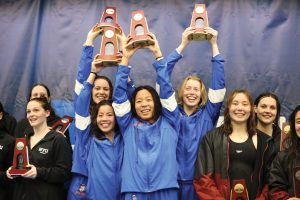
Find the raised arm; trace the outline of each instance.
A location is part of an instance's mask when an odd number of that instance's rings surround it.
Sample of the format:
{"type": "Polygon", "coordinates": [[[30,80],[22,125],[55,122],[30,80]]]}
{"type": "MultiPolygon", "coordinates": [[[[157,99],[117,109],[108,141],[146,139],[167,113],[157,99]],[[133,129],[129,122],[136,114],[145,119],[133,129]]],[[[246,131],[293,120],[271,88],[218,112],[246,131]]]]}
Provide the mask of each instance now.
{"type": "Polygon", "coordinates": [[[209,41],[211,45],[212,57],[211,61],[212,63],[212,73],[211,84],[209,88],[208,95],[208,101],[206,107],[206,108],[212,119],[215,125],[219,116],[220,110],[225,97],[226,90],[225,87],[225,79],[224,64],[224,60],[220,54],[217,42],[218,32],[212,28],[210,27],[205,27],[204,30],[207,33],[212,35],[211,39],[209,41]]]}
{"type": "Polygon", "coordinates": [[[113,95],[113,106],[120,129],[122,134],[123,134],[128,125],[129,124],[132,117],[131,110],[131,106],[128,94],[128,89],[127,84],[131,68],[129,65],[129,61],[130,59],[137,49],[138,48],[132,48],[134,49],[127,48],[128,40],[131,38],[127,38],[124,36],[122,37],[121,38],[121,46],[123,46],[123,54],[121,62],[120,62],[116,76],[113,95]]]}
{"type": "Polygon", "coordinates": [[[88,32],[87,37],[85,42],[83,45],[82,53],[81,55],[80,62],[78,66],[77,78],[76,79],[74,91],[74,105],[76,102],[77,98],[81,91],[83,87],[83,82],[86,81],[91,71],[91,65],[93,58],[93,48],[94,50],[93,44],[96,37],[100,34],[101,31],[102,30],[97,27],[97,24],[88,32]]]}

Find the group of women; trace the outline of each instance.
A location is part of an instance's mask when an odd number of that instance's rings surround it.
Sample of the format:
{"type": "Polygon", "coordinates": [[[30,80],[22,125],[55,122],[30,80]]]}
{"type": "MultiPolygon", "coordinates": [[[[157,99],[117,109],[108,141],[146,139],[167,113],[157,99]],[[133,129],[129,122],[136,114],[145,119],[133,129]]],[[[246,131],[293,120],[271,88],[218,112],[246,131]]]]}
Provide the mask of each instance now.
{"type": "Polygon", "coordinates": [[[74,91],[75,121],[75,143],[72,163],[70,146],[65,137],[48,128],[51,112],[49,91],[40,92],[35,96],[31,94],[27,107],[27,120],[32,128],[25,131],[29,149],[30,170],[20,177],[14,178],[8,170],[0,178],[0,184],[13,179],[13,199],[65,199],[63,183],[70,178],[70,169],[73,173],[68,189],[68,199],[110,199],[140,200],[153,199],[187,200],[200,199],[229,199],[236,180],[244,180],[249,199],[296,199],[293,170],[300,165],[300,106],[295,109],[289,118],[291,129],[283,151],[279,152],[281,130],[278,124],[280,113],[280,104],[277,96],[269,92],[263,93],[253,101],[248,91],[241,89],[235,90],[229,94],[225,105],[223,125],[215,128],[225,96],[224,60],[219,51],[217,43],[218,32],[208,26],[203,30],[212,36],[210,41],[212,52],[212,70],[211,81],[208,91],[199,77],[191,75],[185,78],[179,88],[177,98],[171,83],[171,75],[176,63],[182,58],[182,54],[190,41],[187,37],[196,30],[188,27],[183,33],[180,45],[167,57],[163,57],[157,40],[154,34],[148,33],[154,45],[144,46],[153,53],[155,60],[153,64],[156,74],[157,90],[148,85],[135,87],[130,77],[130,72],[134,67],[129,66],[130,59],[140,47],[126,48],[127,42],[132,38],[127,38],[123,35],[117,35],[123,47],[114,87],[107,77],[97,75],[105,68],[93,62],[93,42],[101,31],[95,26],[89,32],[83,48],[74,91]]]}

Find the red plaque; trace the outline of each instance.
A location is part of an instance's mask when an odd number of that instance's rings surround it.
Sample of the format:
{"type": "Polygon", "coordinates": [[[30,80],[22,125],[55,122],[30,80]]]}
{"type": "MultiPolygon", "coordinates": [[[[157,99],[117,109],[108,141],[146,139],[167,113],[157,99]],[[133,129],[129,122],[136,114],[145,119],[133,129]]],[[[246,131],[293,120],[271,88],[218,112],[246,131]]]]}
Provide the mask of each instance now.
{"type": "Polygon", "coordinates": [[[117,16],[116,7],[113,7],[109,6],[107,7],[106,7],[104,12],[103,12],[102,16],[98,25],[99,28],[109,27],[113,27],[114,28],[120,33],[123,32],[118,24],[117,16]]]}
{"type": "Polygon", "coordinates": [[[195,4],[195,6],[192,16],[190,27],[196,28],[196,32],[190,35],[189,34],[189,39],[192,40],[207,40],[211,39],[212,35],[204,32],[204,27],[208,27],[209,26],[208,22],[208,18],[205,4],[195,4]]]}
{"type": "Polygon", "coordinates": [[[95,65],[106,66],[118,66],[118,64],[121,60],[122,57],[120,53],[119,54],[118,42],[117,37],[115,32],[115,28],[111,27],[105,27],[103,30],[103,34],[101,44],[100,53],[96,55],[94,59],[95,65]]]}
{"type": "Polygon", "coordinates": [[[295,197],[300,198],[300,166],[296,166],[298,167],[294,167],[293,170],[293,182],[295,197]]]}
{"type": "Polygon", "coordinates": [[[21,175],[23,174],[30,170],[30,168],[26,166],[29,164],[28,149],[26,141],[26,138],[16,138],[16,141],[14,150],[13,165],[10,171],[8,172],[13,176],[21,175]]]}
{"type": "Polygon", "coordinates": [[[59,133],[64,134],[70,125],[70,124],[73,120],[73,118],[69,116],[65,116],[59,120],[55,123],[53,125],[51,128],[53,130],[54,130],[59,133]]]}
{"type": "Polygon", "coordinates": [[[154,43],[151,39],[151,37],[146,33],[149,33],[146,17],[144,16],[144,12],[143,10],[139,10],[137,11],[133,11],[132,14],[131,20],[130,33],[129,37],[132,38],[127,42],[129,42],[128,45],[129,48],[134,48],[138,46],[141,47],[150,46],[148,45],[153,45],[154,43]]]}
{"type": "Polygon", "coordinates": [[[230,196],[230,200],[249,200],[248,193],[245,180],[243,179],[239,180],[233,180],[232,183],[232,187],[230,196]]]}
{"type": "Polygon", "coordinates": [[[290,126],[288,122],[284,122],[282,126],[281,136],[280,147],[280,151],[284,150],[285,148],[285,141],[287,137],[290,130],[290,126]]]}

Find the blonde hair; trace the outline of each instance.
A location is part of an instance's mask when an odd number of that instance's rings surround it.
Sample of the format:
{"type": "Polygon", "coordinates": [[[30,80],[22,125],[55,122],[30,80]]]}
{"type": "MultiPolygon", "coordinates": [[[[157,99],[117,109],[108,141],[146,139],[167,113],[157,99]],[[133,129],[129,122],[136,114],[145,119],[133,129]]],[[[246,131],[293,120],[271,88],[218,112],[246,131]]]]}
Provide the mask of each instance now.
{"type": "Polygon", "coordinates": [[[190,75],[183,80],[179,88],[178,93],[178,97],[177,99],[179,104],[183,105],[183,93],[188,80],[194,80],[199,82],[200,84],[200,101],[198,105],[198,109],[199,108],[203,106],[207,103],[208,99],[208,98],[205,86],[201,79],[198,76],[190,75]]]}

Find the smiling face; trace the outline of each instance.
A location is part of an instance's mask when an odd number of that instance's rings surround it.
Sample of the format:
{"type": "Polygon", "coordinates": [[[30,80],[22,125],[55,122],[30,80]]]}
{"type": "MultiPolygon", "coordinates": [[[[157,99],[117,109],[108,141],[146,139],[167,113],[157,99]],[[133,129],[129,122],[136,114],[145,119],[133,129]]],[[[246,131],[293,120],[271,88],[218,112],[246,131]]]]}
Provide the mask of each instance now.
{"type": "Polygon", "coordinates": [[[276,101],[274,98],[270,97],[263,97],[265,98],[261,98],[257,106],[255,106],[255,111],[257,115],[258,124],[259,123],[260,123],[266,126],[271,124],[275,121],[277,113],[277,106],[276,101]]]}
{"type": "Polygon", "coordinates": [[[300,137],[300,111],[298,111],[295,116],[295,130],[298,137],[299,139],[300,137]]]}
{"type": "Polygon", "coordinates": [[[97,117],[96,119],[98,128],[105,134],[109,134],[113,133],[115,126],[116,121],[115,120],[115,115],[112,106],[108,105],[103,105],[101,107],[100,105],[98,112],[97,117]]]}
{"type": "Polygon", "coordinates": [[[144,89],[141,90],[136,93],[135,103],[135,107],[136,113],[141,119],[150,122],[148,123],[153,123],[154,121],[154,102],[153,98],[151,94],[148,90],[144,89]]]}
{"type": "Polygon", "coordinates": [[[247,123],[248,118],[249,119],[251,112],[251,106],[250,102],[248,98],[245,94],[241,93],[237,93],[234,97],[230,105],[229,106],[229,115],[231,119],[231,122],[237,124],[247,123]]]}
{"type": "Polygon", "coordinates": [[[92,98],[95,103],[98,103],[102,100],[108,100],[110,96],[110,87],[108,82],[104,79],[99,78],[94,81],[94,86],[92,90],[92,98]]]}
{"type": "Polygon", "coordinates": [[[33,128],[36,128],[41,126],[45,124],[47,125],[47,117],[49,116],[50,112],[49,110],[45,110],[40,102],[33,100],[31,100],[27,105],[26,114],[27,112],[27,118],[30,124],[33,128]]]}
{"type": "Polygon", "coordinates": [[[183,105],[189,108],[190,109],[197,109],[198,106],[201,99],[201,85],[199,81],[191,79],[189,79],[186,83],[186,84],[183,91],[183,105]]]}

